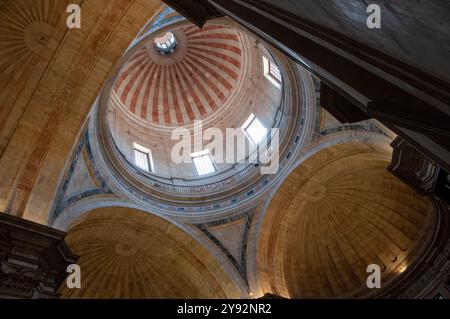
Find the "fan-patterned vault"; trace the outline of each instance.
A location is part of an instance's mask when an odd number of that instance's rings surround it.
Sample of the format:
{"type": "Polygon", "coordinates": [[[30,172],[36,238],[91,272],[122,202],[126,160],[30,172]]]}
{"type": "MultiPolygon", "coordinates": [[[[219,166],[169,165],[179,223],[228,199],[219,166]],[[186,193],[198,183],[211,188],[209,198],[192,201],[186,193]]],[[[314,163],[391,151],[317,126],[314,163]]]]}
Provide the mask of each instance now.
{"type": "Polygon", "coordinates": [[[184,299],[201,298],[238,298],[243,297],[242,293],[212,255],[196,240],[178,227],[159,217],[132,209],[119,207],[108,207],[94,210],[82,216],[70,230],[66,239],[70,249],[81,257],[78,263],[81,269],[82,288],[71,290],[64,286],[62,290],[62,298],[180,298],[184,299]]]}
{"type": "Polygon", "coordinates": [[[68,17],[67,6],[72,2],[68,0],[1,0],[0,6],[0,211],[16,215],[41,223],[46,223],[57,187],[81,128],[106,79],[135,36],[163,4],[158,0],[112,0],[78,1],[82,14],[82,28],[69,30],[66,23],[68,17]]]}
{"type": "Polygon", "coordinates": [[[267,210],[260,237],[258,257],[260,283],[263,291],[294,298],[313,298],[358,297],[370,292],[366,285],[368,264],[378,264],[382,271],[382,287],[407,269],[429,236],[434,221],[433,206],[429,199],[417,193],[386,171],[388,156],[365,144],[342,144],[323,150],[308,159],[292,172],[275,194],[267,210]]]}

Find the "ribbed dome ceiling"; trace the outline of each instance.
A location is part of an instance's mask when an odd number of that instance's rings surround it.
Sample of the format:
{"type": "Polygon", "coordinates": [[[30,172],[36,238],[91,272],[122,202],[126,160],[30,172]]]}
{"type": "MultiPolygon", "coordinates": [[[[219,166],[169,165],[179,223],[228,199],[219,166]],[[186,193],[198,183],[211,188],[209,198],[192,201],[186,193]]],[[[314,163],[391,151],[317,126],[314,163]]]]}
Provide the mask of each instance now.
{"type": "Polygon", "coordinates": [[[98,209],[83,216],[81,221],[70,229],[66,241],[73,252],[80,256],[79,264],[82,275],[82,289],[69,289],[63,284],[61,293],[63,298],[226,298],[241,298],[240,292],[210,253],[193,238],[169,222],[150,214],[127,208],[112,207],[98,209]]]}
{"type": "Polygon", "coordinates": [[[366,286],[367,275],[366,270],[369,264],[378,264],[382,271],[382,286],[406,269],[414,258],[430,232],[433,218],[432,205],[426,197],[420,195],[393,176],[386,170],[387,162],[385,156],[373,152],[372,149],[362,144],[349,144],[332,147],[320,152],[305,162],[290,175],[275,195],[267,211],[261,236],[259,261],[260,265],[260,277],[264,291],[295,298],[321,298],[359,296],[370,291],[366,286]]]}
{"type": "Polygon", "coordinates": [[[239,31],[226,26],[216,25],[208,25],[202,29],[192,26],[181,27],[171,31],[175,36],[178,44],[174,53],[166,56],[160,54],[155,49],[152,41],[141,48],[135,53],[122,69],[115,84],[114,93],[124,108],[137,118],[151,124],[164,125],[183,125],[190,124],[197,119],[203,119],[214,113],[225,104],[235,89],[242,76],[243,51],[239,31]]]}

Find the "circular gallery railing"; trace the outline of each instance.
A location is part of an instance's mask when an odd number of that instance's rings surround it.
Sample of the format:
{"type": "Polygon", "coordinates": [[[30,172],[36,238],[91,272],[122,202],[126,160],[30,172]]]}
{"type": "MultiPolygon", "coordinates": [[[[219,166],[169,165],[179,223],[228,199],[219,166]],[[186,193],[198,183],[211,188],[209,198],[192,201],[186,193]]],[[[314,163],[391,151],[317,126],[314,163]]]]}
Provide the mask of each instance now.
{"type": "MultiPolygon", "coordinates": [[[[257,173],[261,166],[267,163],[267,151],[273,147],[270,130],[266,140],[261,144],[265,147],[258,147],[256,157],[253,153],[247,159],[253,156],[257,161],[242,163],[236,163],[230,168],[215,175],[210,177],[180,178],[170,178],[161,176],[141,170],[128,160],[119,149],[111,137],[111,140],[114,145],[114,151],[116,156],[120,157],[137,176],[140,179],[147,184],[162,190],[176,194],[190,194],[188,195],[215,192],[247,180],[256,173],[257,173]]],[[[271,128],[279,128],[279,137],[282,141],[288,130],[288,124],[292,109],[286,102],[284,91],[281,104],[278,108],[271,128]]]]}

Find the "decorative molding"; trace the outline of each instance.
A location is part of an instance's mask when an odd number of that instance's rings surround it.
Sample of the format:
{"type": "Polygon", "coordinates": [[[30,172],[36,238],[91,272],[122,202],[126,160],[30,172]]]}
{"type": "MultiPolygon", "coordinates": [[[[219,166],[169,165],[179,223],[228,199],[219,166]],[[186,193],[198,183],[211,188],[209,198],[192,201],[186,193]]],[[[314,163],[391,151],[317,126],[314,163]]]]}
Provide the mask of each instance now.
{"type": "Polygon", "coordinates": [[[96,165],[89,140],[89,131],[87,128],[82,136],[78,146],[73,154],[71,163],[65,178],[64,182],[60,188],[54,208],[50,216],[50,226],[54,222],[57,217],[68,207],[81,200],[90,197],[104,194],[107,195],[113,195],[113,193],[100,173],[96,165]],[[81,193],[71,196],[67,196],[67,191],[71,180],[72,180],[75,169],[79,160],[83,160],[83,157],[79,156],[86,153],[86,164],[93,174],[99,186],[98,187],[83,191],[81,193]]]}
{"type": "Polygon", "coordinates": [[[224,254],[234,267],[248,286],[247,265],[246,256],[249,233],[252,221],[253,215],[254,210],[250,210],[240,215],[234,216],[229,218],[207,223],[199,224],[194,225],[211,240],[221,251],[224,254]],[[241,245],[240,249],[241,253],[238,261],[229,250],[225,246],[221,241],[212,234],[212,229],[219,226],[225,226],[232,223],[239,222],[237,221],[241,221],[245,224],[241,239],[241,245]]]}
{"type": "Polygon", "coordinates": [[[388,168],[393,174],[422,193],[429,195],[434,193],[439,175],[441,169],[439,165],[429,159],[400,137],[398,137],[392,142],[393,152],[392,161],[388,168]]]}
{"type": "Polygon", "coordinates": [[[353,124],[346,124],[335,127],[329,128],[321,131],[320,134],[321,136],[325,136],[333,134],[344,131],[364,131],[368,132],[375,133],[387,136],[384,131],[375,125],[370,121],[363,121],[365,122],[361,122],[353,124]]]}
{"type": "Polygon", "coordinates": [[[67,265],[76,263],[79,257],[73,254],[64,241],[65,233],[27,220],[2,213],[0,214],[0,298],[10,298],[55,299],[59,297],[57,291],[67,275],[67,265]]]}

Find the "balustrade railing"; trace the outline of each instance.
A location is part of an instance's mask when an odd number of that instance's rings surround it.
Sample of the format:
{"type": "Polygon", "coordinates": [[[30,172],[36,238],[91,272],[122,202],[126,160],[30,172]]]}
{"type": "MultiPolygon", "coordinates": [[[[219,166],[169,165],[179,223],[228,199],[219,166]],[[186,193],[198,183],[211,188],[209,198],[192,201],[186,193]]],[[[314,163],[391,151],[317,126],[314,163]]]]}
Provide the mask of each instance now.
{"type": "MultiPolygon", "coordinates": [[[[209,193],[225,189],[249,179],[257,173],[261,164],[261,158],[267,158],[266,151],[271,148],[270,129],[266,142],[268,146],[261,148],[257,147],[257,161],[252,163],[237,163],[230,168],[215,175],[210,177],[178,178],[160,176],[142,170],[133,165],[119,149],[112,138],[115,153],[124,161],[132,172],[137,176],[139,180],[149,186],[165,192],[181,194],[196,194],[209,193]]],[[[285,95],[283,89],[282,96],[282,100],[274,118],[273,128],[278,128],[280,141],[282,140],[286,133],[289,122],[289,118],[291,113],[291,106],[287,104],[285,95]]]]}

